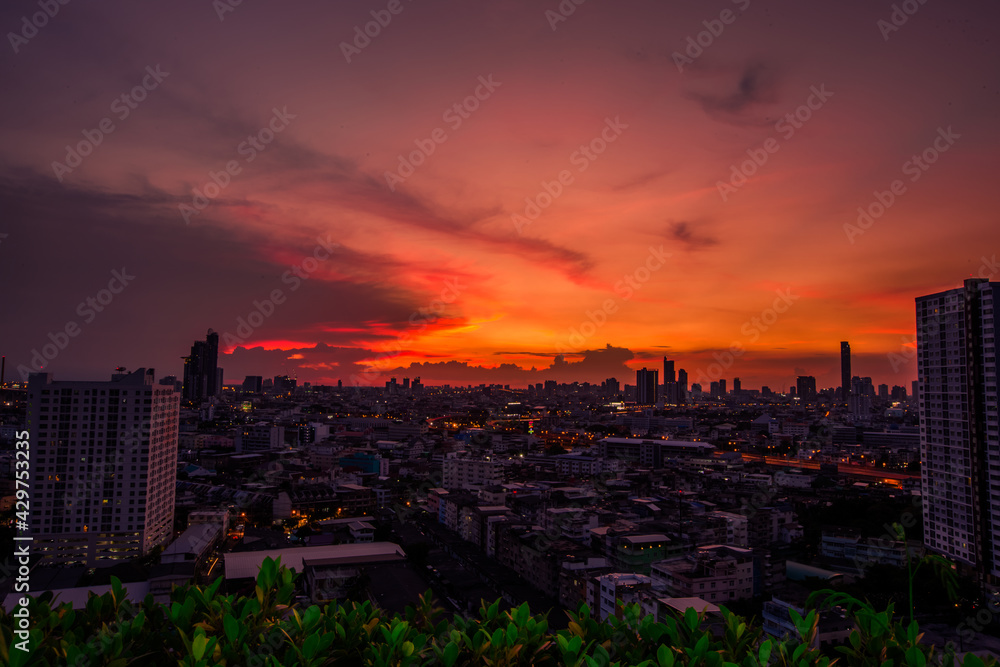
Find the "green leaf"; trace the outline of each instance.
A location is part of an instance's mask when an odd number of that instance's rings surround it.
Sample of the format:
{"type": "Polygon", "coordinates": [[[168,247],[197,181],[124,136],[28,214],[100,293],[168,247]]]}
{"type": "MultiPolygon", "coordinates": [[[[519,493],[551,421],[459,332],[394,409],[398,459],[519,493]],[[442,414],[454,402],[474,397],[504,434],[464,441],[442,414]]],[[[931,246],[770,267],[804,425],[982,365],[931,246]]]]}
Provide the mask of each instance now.
{"type": "Polygon", "coordinates": [[[761,646],[758,653],[759,661],[762,666],[766,666],[769,662],[773,646],[772,640],[768,639],[761,646]]]}
{"type": "Polygon", "coordinates": [[[239,635],[239,624],[235,618],[230,615],[225,615],[223,622],[225,634],[230,643],[235,643],[235,642],[239,635]]]}
{"type": "Polygon", "coordinates": [[[194,658],[199,661],[203,658],[208,643],[208,639],[205,635],[204,630],[198,629],[201,631],[193,638],[191,652],[194,658]]]}
{"type": "Polygon", "coordinates": [[[919,646],[913,646],[906,650],[906,662],[908,667],[925,667],[926,663],[926,659],[923,652],[919,646]]]}
{"type": "Polygon", "coordinates": [[[459,651],[458,645],[454,642],[449,642],[445,647],[443,654],[443,662],[446,667],[452,667],[458,657],[459,651]]]}

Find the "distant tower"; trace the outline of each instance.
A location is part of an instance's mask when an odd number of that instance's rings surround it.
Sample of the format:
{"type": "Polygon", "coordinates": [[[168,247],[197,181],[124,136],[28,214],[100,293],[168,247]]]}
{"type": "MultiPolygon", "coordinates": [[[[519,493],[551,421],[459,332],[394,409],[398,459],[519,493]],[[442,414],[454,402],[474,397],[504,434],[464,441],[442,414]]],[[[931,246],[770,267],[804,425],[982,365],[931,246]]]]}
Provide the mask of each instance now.
{"type": "Polygon", "coordinates": [[[655,405],[657,401],[658,375],[658,370],[648,370],[645,368],[637,371],[637,403],[641,405],[655,405]]]}
{"type": "Polygon", "coordinates": [[[841,341],[841,398],[846,403],[850,395],[852,377],[851,364],[851,349],[848,341],[841,341]]]}
{"type": "Polygon", "coordinates": [[[677,402],[682,405],[686,402],[688,387],[688,375],[685,369],[679,369],[677,375],[677,402]]]}
{"type": "Polygon", "coordinates": [[[205,341],[196,341],[192,346],[190,355],[184,358],[183,398],[187,401],[198,402],[213,397],[220,397],[222,388],[221,375],[217,366],[219,335],[210,328],[205,341]]]}

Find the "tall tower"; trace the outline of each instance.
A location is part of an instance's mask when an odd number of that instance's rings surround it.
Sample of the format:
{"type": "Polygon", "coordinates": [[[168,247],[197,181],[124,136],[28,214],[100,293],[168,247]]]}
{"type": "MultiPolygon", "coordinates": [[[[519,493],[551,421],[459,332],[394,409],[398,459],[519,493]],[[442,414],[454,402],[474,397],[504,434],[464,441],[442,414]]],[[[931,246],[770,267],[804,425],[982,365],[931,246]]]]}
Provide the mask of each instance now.
{"type": "Polygon", "coordinates": [[[658,370],[648,370],[645,368],[637,371],[637,403],[641,405],[655,405],[657,401],[658,375],[658,370]]]}
{"type": "Polygon", "coordinates": [[[674,360],[669,360],[665,355],[663,361],[663,378],[664,384],[676,381],[674,366],[674,360]]]}
{"type": "Polygon", "coordinates": [[[663,361],[663,397],[665,402],[671,404],[676,404],[680,402],[678,394],[678,388],[675,375],[674,365],[674,361],[664,356],[663,361]]]}
{"type": "Polygon", "coordinates": [[[852,376],[851,367],[851,350],[849,342],[841,341],[841,376],[842,380],[841,387],[841,397],[843,402],[847,403],[850,392],[852,376]]]}
{"type": "Polygon", "coordinates": [[[213,397],[220,397],[222,390],[222,384],[218,366],[218,349],[219,335],[210,328],[205,341],[196,341],[192,346],[190,355],[184,358],[183,398],[187,401],[198,402],[213,397]]]}
{"type": "Polygon", "coordinates": [[[1000,476],[1000,422],[998,418],[997,367],[998,346],[996,305],[1000,304],[1000,283],[970,278],[963,287],[916,298],[917,358],[922,469],[921,467],[925,547],[973,568],[983,584],[1000,582],[1000,476]]]}
{"type": "Polygon", "coordinates": [[[179,416],[179,396],[172,383],[154,384],[153,370],[141,368],[131,373],[117,372],[109,382],[55,381],[50,374],[40,373],[29,376],[28,394],[29,462],[32,505],[31,529],[34,537],[33,549],[47,556],[47,562],[81,564],[91,568],[147,554],[153,547],[170,539],[173,528],[179,416]]]}

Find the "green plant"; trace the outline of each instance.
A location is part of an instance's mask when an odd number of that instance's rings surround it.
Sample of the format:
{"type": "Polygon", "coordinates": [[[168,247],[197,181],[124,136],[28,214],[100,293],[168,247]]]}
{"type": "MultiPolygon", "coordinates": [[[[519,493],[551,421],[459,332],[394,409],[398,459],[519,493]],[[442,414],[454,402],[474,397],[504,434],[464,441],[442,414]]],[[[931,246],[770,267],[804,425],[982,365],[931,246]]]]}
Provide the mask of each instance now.
{"type": "Polygon", "coordinates": [[[174,589],[169,604],[157,604],[150,595],[139,603],[129,602],[119,580],[106,595],[91,595],[84,608],[73,611],[68,604],[54,605],[50,593],[29,601],[30,654],[16,648],[18,619],[0,609],[0,664],[23,667],[27,665],[85,667],[324,667],[441,665],[445,667],[502,666],[577,667],[800,667],[861,666],[924,667],[930,664],[997,667],[996,661],[942,653],[923,643],[917,624],[896,621],[893,606],[878,612],[865,602],[830,590],[813,594],[822,603],[802,615],[791,613],[799,636],[781,639],[767,637],[759,626],[722,607],[719,621],[689,609],[657,622],[637,604],[619,604],[615,615],[601,622],[586,605],[570,613],[567,628],[550,632],[547,615],[532,614],[526,603],[504,611],[500,601],[483,602],[476,615],[447,618],[429,591],[402,615],[388,615],[367,601],[300,607],[292,602],[296,576],[270,558],[261,566],[252,595],[222,595],[220,579],[205,587],[189,586],[174,589]],[[816,646],[820,609],[835,606],[845,609],[857,625],[845,645],[825,650],[816,646]]]}

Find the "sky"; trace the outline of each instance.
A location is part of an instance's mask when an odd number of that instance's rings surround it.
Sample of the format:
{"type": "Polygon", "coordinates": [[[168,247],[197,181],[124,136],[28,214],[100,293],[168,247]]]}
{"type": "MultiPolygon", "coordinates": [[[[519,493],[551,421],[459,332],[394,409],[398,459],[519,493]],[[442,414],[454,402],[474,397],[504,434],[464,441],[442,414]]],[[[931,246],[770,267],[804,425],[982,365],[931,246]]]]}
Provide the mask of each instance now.
{"type": "Polygon", "coordinates": [[[840,385],[840,340],[851,341],[854,374],[908,387],[915,378],[914,297],[957,287],[970,276],[1000,280],[997,169],[1000,140],[1000,55],[995,2],[884,2],[515,0],[346,2],[237,0],[104,1],[7,0],[0,8],[0,279],[3,285],[1,343],[8,381],[40,368],[60,379],[106,379],[117,365],[179,375],[192,343],[212,328],[221,335],[226,382],[285,373],[313,383],[380,386],[391,377],[420,377],[425,384],[524,384],[547,380],[634,383],[636,368],[661,368],[666,355],[696,383],[740,376],[744,388],[791,386],[797,375],[814,375],[820,388],[840,385]]]}

